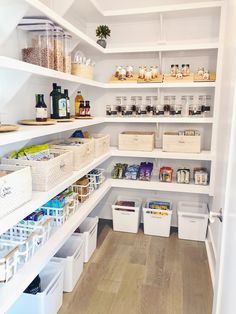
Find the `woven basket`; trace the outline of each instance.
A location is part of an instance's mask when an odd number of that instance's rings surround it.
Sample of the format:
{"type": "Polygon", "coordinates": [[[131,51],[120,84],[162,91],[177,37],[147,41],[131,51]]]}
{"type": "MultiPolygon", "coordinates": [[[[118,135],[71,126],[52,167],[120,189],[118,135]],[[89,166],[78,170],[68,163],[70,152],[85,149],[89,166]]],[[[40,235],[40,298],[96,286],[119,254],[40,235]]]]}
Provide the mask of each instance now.
{"type": "Polygon", "coordinates": [[[94,67],[90,65],[81,64],[73,63],[72,63],[72,74],[74,75],[88,79],[93,80],[94,76],[94,67]]]}
{"type": "Polygon", "coordinates": [[[50,154],[52,154],[56,157],[46,161],[35,161],[25,160],[11,159],[3,158],[1,163],[5,164],[25,166],[29,166],[31,167],[33,186],[33,190],[40,191],[47,191],[63,181],[67,178],[72,175],[73,167],[73,153],[70,151],[55,149],[50,149],[50,154]]]}
{"type": "Polygon", "coordinates": [[[75,138],[71,138],[66,140],[68,142],[72,142],[70,143],[76,142],[82,144],[79,146],[75,146],[63,145],[63,142],[57,141],[59,142],[53,142],[49,145],[54,149],[62,149],[67,150],[73,152],[73,169],[78,171],[87,165],[92,162],[95,157],[94,154],[94,140],[92,139],[75,138]]]}
{"type": "Polygon", "coordinates": [[[92,138],[94,139],[95,147],[95,158],[97,158],[103,155],[109,151],[110,143],[110,135],[102,134],[92,134],[92,138]]]}

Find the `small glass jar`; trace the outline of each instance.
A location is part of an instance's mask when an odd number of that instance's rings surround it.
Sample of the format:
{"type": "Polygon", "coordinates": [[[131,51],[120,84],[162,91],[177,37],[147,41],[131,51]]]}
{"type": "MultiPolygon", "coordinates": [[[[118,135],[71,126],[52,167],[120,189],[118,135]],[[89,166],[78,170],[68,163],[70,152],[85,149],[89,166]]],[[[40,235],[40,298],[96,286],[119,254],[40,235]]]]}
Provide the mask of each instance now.
{"type": "Polygon", "coordinates": [[[170,103],[170,96],[164,96],[164,114],[165,116],[169,116],[170,114],[170,108],[171,110],[170,103]]]}
{"type": "Polygon", "coordinates": [[[64,33],[63,38],[63,52],[64,50],[63,57],[63,69],[65,73],[67,73],[71,74],[71,61],[72,63],[71,54],[71,44],[72,36],[68,33],[64,33]]]}
{"type": "Polygon", "coordinates": [[[60,71],[63,72],[63,37],[64,33],[62,28],[57,26],[54,29],[53,35],[54,43],[54,70],[60,71]]]}

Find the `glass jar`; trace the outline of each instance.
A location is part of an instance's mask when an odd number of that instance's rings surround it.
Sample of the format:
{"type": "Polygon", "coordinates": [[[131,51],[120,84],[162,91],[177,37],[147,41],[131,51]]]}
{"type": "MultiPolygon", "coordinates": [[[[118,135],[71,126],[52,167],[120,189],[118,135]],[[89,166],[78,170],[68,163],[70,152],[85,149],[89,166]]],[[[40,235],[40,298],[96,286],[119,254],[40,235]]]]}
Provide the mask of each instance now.
{"type": "Polygon", "coordinates": [[[54,28],[53,36],[54,44],[54,70],[60,71],[63,72],[63,37],[64,33],[62,28],[57,26],[55,27],[54,28]]]}
{"type": "Polygon", "coordinates": [[[22,59],[25,62],[53,69],[54,58],[53,49],[54,49],[53,44],[53,33],[54,25],[52,21],[40,18],[23,18],[18,25],[18,30],[21,49],[22,59]]]}
{"type": "Polygon", "coordinates": [[[64,50],[63,57],[63,69],[65,73],[67,73],[71,74],[71,44],[72,36],[68,33],[64,33],[63,40],[63,52],[64,50]]]}

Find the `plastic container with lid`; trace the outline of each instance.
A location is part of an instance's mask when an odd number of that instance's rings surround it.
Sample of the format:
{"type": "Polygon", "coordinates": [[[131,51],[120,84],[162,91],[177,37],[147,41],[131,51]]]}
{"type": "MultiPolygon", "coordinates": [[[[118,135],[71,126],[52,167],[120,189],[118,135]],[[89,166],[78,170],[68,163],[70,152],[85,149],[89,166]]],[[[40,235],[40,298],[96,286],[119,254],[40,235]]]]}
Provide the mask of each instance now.
{"type": "Polygon", "coordinates": [[[58,26],[55,26],[54,29],[53,33],[54,49],[54,70],[60,71],[63,72],[63,37],[64,33],[62,28],[58,26]]]}
{"type": "Polygon", "coordinates": [[[65,32],[63,38],[63,52],[64,50],[63,57],[63,69],[65,73],[67,73],[71,74],[71,41],[72,37],[69,33],[65,32]]]}
{"type": "Polygon", "coordinates": [[[53,33],[54,25],[52,21],[46,19],[40,18],[26,18],[28,17],[22,19],[18,25],[19,36],[22,58],[23,61],[45,67],[53,69],[54,67],[54,54],[53,37],[53,33]]]}

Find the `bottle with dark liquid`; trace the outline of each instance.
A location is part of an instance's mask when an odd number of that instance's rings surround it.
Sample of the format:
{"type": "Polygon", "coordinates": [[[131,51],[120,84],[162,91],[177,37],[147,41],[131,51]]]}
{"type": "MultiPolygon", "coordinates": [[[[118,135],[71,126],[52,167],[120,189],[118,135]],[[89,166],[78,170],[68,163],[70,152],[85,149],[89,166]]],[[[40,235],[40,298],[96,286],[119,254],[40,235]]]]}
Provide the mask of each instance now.
{"type": "Polygon", "coordinates": [[[44,95],[42,94],[38,94],[36,97],[36,107],[35,105],[36,111],[36,121],[39,122],[46,122],[47,120],[47,106],[44,101],[44,95]]]}
{"type": "Polygon", "coordinates": [[[68,93],[68,89],[64,89],[64,94],[66,101],[66,109],[67,113],[66,118],[70,119],[70,99],[68,93]]]}

